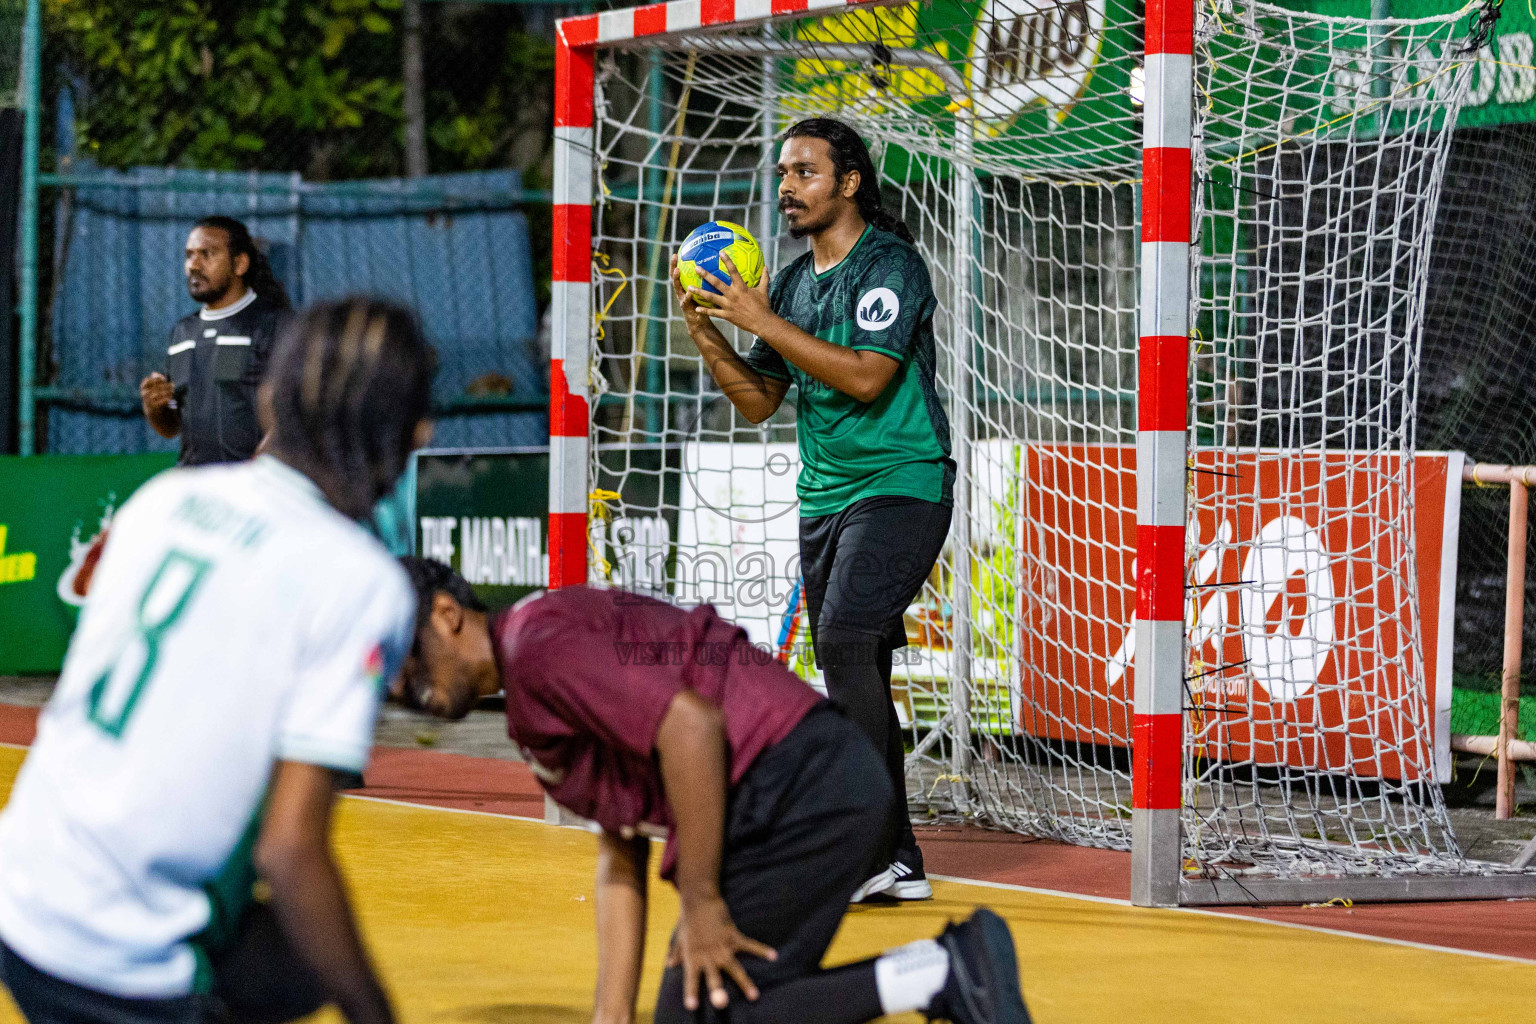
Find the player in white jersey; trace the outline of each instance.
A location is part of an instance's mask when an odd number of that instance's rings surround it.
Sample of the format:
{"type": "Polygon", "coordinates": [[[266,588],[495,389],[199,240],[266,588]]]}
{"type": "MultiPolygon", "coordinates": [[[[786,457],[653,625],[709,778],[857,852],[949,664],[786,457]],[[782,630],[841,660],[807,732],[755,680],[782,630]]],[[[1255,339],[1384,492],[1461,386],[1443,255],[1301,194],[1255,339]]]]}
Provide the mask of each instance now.
{"type": "Polygon", "coordinates": [[[31,1024],[288,1020],[333,1001],[351,1022],[388,1023],[392,1011],[360,941],[328,841],[334,772],[359,772],[367,759],[380,696],[410,647],[415,597],[398,563],[355,522],[396,482],[412,447],[426,440],[432,356],[409,312],[380,302],[350,300],[312,308],[277,345],[262,394],[270,453],[244,464],[165,472],[141,489],[117,516],[61,677],[0,823],[0,975],[31,1024]],[[271,891],[264,904],[251,900],[258,877],[271,891]]]}

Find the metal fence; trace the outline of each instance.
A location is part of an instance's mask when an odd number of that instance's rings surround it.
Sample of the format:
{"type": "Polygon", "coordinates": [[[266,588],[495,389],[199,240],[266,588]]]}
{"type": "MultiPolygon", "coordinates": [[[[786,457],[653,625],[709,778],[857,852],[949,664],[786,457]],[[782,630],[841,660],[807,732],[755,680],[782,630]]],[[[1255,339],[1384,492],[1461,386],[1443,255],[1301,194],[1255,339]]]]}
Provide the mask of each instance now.
{"type": "Polygon", "coordinates": [[[180,255],[189,228],[200,215],[226,214],[246,221],[296,305],[362,291],[402,300],[417,310],[441,361],[434,394],[439,419],[438,442],[455,446],[502,446],[539,443],[543,440],[544,376],[536,350],[538,317],[527,215],[516,208],[524,194],[517,171],[481,172],[421,179],[309,184],[293,175],[139,169],[129,172],[77,173],[61,189],[53,221],[60,239],[49,320],[53,381],[32,394],[47,409],[47,451],[72,454],[125,453],[173,448],[150,429],[139,412],[138,381],[162,365],[169,326],[195,308],[186,293],[180,255]]]}
{"type": "Polygon", "coordinates": [[[375,0],[330,6],[275,0],[249,5],[91,0],[0,0],[0,60],[0,103],[23,113],[18,251],[17,450],[62,452],[133,452],[165,448],[138,413],[137,381],[162,362],[164,337],[176,320],[195,309],[181,282],[181,248],[194,220],[215,213],[246,219],[297,304],[356,291],[377,293],[414,304],[442,361],[434,398],[439,442],[463,447],[533,444],[545,437],[547,380],[540,340],[540,308],[547,300],[553,24],[576,6],[493,0],[465,3],[375,0]]]}

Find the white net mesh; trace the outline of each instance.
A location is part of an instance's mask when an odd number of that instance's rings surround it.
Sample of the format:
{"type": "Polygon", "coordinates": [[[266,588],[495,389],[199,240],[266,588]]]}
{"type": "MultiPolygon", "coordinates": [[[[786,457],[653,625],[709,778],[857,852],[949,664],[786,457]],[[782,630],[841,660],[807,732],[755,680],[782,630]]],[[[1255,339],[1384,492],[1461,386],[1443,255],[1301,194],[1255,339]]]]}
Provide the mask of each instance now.
{"type": "MultiPolygon", "coordinates": [[[[665,282],[668,258],[691,229],[712,218],[739,221],[759,235],[771,272],[802,250],[780,230],[774,206],[776,134],[798,117],[829,113],[854,123],[873,144],[889,208],[908,223],[929,263],[938,300],[939,383],[955,434],[956,508],[950,543],[909,617],[893,683],[912,746],[908,798],[916,813],[962,814],[1011,829],[1116,849],[1129,846],[1135,525],[1136,373],[1143,63],[1138,9],[1112,0],[907,4],[599,49],[594,163],[598,186],[592,479],[605,508],[592,521],[595,575],[683,600],[711,600],[816,681],[797,601],[794,396],[761,428],[734,415],[690,343],[665,282]]],[[[1442,462],[1416,472],[1413,415],[1426,255],[1447,139],[1464,82],[1466,16],[1373,23],[1311,16],[1253,3],[1215,3],[1197,13],[1194,267],[1184,828],[1187,873],[1283,875],[1465,870],[1434,784],[1434,662],[1427,657],[1420,580],[1429,544],[1415,542],[1426,494],[1446,487],[1442,462]]]]}
{"type": "Polygon", "coordinates": [[[1203,284],[1194,369],[1192,515],[1196,626],[1190,642],[1191,708],[1186,717],[1186,843],[1202,867],[1303,874],[1433,869],[1460,858],[1435,786],[1431,736],[1436,668],[1425,647],[1437,605],[1420,599],[1422,572],[1438,575],[1437,538],[1420,529],[1415,507],[1441,505],[1460,479],[1415,480],[1414,431],[1425,274],[1451,121],[1467,81],[1455,22],[1379,23],[1309,20],[1243,9],[1202,19],[1197,114],[1205,144],[1196,150],[1203,284]]]}

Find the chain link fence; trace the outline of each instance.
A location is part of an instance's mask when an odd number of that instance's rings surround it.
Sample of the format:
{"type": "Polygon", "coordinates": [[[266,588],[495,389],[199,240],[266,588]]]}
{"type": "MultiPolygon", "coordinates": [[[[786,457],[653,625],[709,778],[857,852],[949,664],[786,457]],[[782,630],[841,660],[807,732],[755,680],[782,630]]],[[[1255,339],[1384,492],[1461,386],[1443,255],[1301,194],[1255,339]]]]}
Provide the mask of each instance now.
{"type": "MultiPolygon", "coordinates": [[[[22,89],[22,37],[26,0],[0,0],[0,196],[13,197],[19,194],[25,98],[22,89]]],[[[19,367],[15,318],[0,315],[0,452],[15,451],[19,367]]],[[[0,252],[15,253],[18,203],[9,201],[0,203],[0,252]]],[[[15,262],[10,259],[0,259],[0,295],[15,295],[15,262]]]]}
{"type": "MultiPolygon", "coordinates": [[[[22,449],[66,453],[137,452],[168,447],[141,419],[137,381],[163,364],[165,338],[175,321],[196,309],[181,279],[182,247],[193,221],[212,213],[246,219],[296,305],[361,290],[395,298],[415,306],[442,362],[435,397],[439,446],[498,447],[545,443],[547,364],[539,327],[548,298],[554,23],[577,7],[500,2],[444,3],[415,0],[269,0],[236,6],[216,0],[42,0],[37,288],[23,290],[22,359],[35,368],[36,392],[19,396],[22,449]],[[26,331],[28,303],[37,328],[26,331]]],[[[14,45],[7,46],[0,15],[0,52],[21,55],[24,0],[0,0],[16,8],[14,45]]]]}

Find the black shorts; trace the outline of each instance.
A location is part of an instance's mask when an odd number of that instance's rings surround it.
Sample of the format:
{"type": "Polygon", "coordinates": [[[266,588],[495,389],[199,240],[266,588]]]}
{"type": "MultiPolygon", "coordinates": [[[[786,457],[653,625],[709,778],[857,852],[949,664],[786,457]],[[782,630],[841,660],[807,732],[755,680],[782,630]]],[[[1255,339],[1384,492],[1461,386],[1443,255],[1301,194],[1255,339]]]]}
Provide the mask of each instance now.
{"type": "Polygon", "coordinates": [[[120,997],[81,986],[39,970],[0,941],[0,978],[29,1024],[212,1024],[233,1021],[243,1024],[280,1024],[315,1013],[326,1001],[319,981],[289,945],[269,907],[254,903],[241,918],[240,927],[229,948],[212,956],[213,993],[154,999],[120,997]]]}
{"type": "MultiPolygon", "coordinates": [[[[896,820],[894,794],[884,764],[862,732],[831,705],[819,705],[783,740],[765,751],[729,795],[720,892],[739,931],[774,948],[779,958],[774,962],[743,955],[740,962],[757,985],[765,990],[817,971],[847,909],[849,898],[885,857],[896,820]]],[[[663,979],[656,1021],[674,1020],[680,1003],[681,969],[670,968],[663,979]]]]}
{"type": "Polygon", "coordinates": [[[907,646],[903,616],[932,571],[947,538],[953,506],[902,496],[879,496],[862,499],[836,514],[801,518],[798,529],[808,620],[814,641],[823,625],[881,637],[892,650],[907,646]]]}

